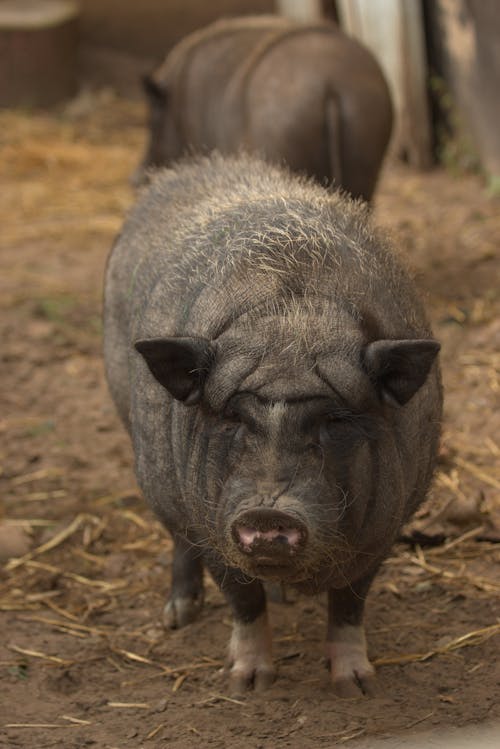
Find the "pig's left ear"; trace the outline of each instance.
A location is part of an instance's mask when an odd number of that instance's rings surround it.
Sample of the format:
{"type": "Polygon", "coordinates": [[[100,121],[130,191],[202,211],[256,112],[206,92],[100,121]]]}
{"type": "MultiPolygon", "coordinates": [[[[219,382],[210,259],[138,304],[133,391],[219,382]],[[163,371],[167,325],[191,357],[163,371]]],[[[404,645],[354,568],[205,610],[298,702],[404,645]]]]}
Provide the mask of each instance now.
{"type": "Polygon", "coordinates": [[[142,76],[142,86],[145,93],[149,100],[153,103],[165,103],[167,96],[167,92],[155,78],[150,74],[146,74],[142,76]]]}
{"type": "Polygon", "coordinates": [[[387,401],[395,405],[403,405],[409,401],[426,380],[434,360],[440,348],[440,344],[436,341],[431,339],[415,340],[377,340],[367,345],[364,349],[362,355],[364,366],[370,376],[380,388],[387,401]]]}
{"type": "Polygon", "coordinates": [[[197,337],[159,338],[137,340],[134,345],[136,349],[144,358],[151,372],[158,381],[162,385],[170,392],[173,397],[187,405],[194,405],[201,400],[205,380],[215,355],[215,347],[208,339],[197,337]]]}

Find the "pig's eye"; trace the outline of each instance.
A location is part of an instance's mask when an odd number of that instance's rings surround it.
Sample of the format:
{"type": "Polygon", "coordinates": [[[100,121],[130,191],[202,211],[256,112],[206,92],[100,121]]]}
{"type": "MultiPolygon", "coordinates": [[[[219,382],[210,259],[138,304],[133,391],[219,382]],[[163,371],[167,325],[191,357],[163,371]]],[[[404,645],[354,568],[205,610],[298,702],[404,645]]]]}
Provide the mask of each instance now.
{"type": "Polygon", "coordinates": [[[368,418],[361,415],[353,414],[343,414],[330,414],[323,420],[320,431],[321,439],[338,444],[343,444],[361,441],[371,438],[373,434],[373,426],[368,418]]]}
{"type": "Polygon", "coordinates": [[[230,408],[229,408],[222,414],[222,420],[220,423],[220,431],[227,434],[234,434],[242,425],[242,421],[240,416],[237,412],[230,408]]]}
{"type": "Polygon", "coordinates": [[[323,420],[322,430],[326,431],[328,435],[331,439],[342,439],[347,437],[353,433],[354,428],[352,422],[345,418],[330,416],[323,420]]]}
{"type": "Polygon", "coordinates": [[[235,423],[241,423],[241,417],[239,413],[233,408],[227,407],[223,413],[222,416],[225,421],[235,423]]]}

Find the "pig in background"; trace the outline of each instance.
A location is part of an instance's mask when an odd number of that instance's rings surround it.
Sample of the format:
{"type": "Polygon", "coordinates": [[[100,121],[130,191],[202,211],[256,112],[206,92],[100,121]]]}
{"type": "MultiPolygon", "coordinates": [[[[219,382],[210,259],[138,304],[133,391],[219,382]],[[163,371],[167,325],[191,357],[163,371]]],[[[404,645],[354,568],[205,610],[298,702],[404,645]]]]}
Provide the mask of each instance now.
{"type": "Polygon", "coordinates": [[[328,591],[327,651],[333,685],[340,696],[373,692],[374,670],[368,660],[362,619],[365,600],[371,582],[402,526],[424,498],[432,475],[440,432],[441,388],[436,356],[438,349],[412,282],[370,224],[367,206],[246,155],[226,158],[216,154],[161,171],[141,194],[113,248],[107,267],[105,297],[105,358],[110,389],[134,445],[137,478],[145,496],[174,537],[172,585],[164,621],[171,627],[185,626],[199,614],[203,601],[203,566],[208,568],[233,610],[234,625],[229,648],[231,690],[268,686],[275,676],[263,581],[280,581],[308,594],[328,591]]]}
{"type": "Polygon", "coordinates": [[[332,183],[367,201],[372,197],[392,128],[392,107],[386,82],[373,55],[356,41],[343,34],[335,24],[326,21],[305,25],[276,15],[221,20],[186,37],[172,49],[161,66],[145,82],[150,111],[149,142],[143,162],[132,179],[139,185],[150,167],[167,166],[186,153],[208,153],[214,149],[227,155],[245,150],[309,176],[326,185],[332,183]]]}

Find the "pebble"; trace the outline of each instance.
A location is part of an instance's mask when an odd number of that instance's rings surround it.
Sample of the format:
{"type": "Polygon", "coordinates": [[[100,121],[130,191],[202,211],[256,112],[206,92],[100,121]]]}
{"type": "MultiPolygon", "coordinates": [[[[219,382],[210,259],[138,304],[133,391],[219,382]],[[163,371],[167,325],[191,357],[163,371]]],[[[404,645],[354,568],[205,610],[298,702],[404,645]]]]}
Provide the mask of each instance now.
{"type": "Polygon", "coordinates": [[[29,551],[31,547],[32,541],[31,537],[25,529],[21,527],[13,525],[0,521],[0,562],[4,562],[11,558],[21,557],[29,551]]]}

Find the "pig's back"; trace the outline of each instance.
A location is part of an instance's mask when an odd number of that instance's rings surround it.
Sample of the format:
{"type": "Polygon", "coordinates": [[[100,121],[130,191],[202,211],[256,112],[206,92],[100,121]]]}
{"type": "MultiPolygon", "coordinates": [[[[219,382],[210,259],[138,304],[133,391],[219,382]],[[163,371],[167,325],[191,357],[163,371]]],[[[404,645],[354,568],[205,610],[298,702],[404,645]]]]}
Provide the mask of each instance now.
{"type": "Polygon", "coordinates": [[[178,129],[182,134],[184,143],[197,151],[209,151],[215,148],[223,149],[227,133],[221,131],[230,129],[231,106],[221,117],[225,99],[233,79],[243,69],[251,68],[254,62],[273,41],[287,34],[292,23],[289,19],[277,16],[257,16],[220,20],[187,36],[172,49],[161,66],[154,72],[154,78],[168,91],[170,107],[178,129]]]}
{"type": "Polygon", "coordinates": [[[132,211],[109,259],[106,308],[119,310],[119,325],[129,338],[159,334],[160,322],[162,335],[204,335],[212,338],[243,308],[296,288],[296,295],[333,297],[346,305],[353,315],[361,317],[368,304],[371,318],[378,319],[380,334],[391,338],[424,336],[429,329],[411,280],[371,227],[366,207],[350,199],[293,176],[286,171],[247,156],[224,158],[216,154],[209,158],[199,158],[160,173],[132,211]]]}

